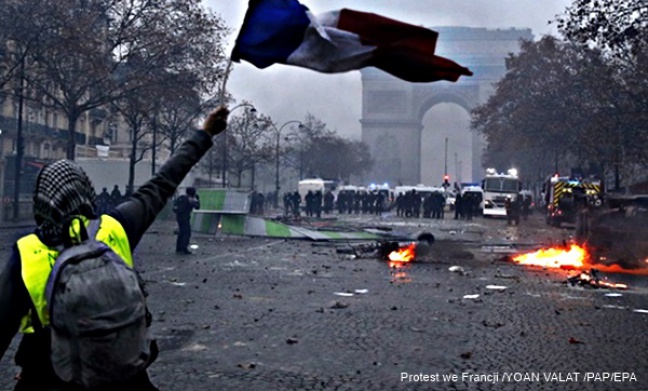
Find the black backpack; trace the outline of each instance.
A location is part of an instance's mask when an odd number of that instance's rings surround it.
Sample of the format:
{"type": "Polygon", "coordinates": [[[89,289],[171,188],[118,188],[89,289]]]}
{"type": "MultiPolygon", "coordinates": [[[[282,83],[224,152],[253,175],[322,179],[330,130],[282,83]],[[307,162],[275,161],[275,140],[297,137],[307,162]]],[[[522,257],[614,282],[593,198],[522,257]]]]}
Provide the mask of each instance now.
{"type": "Polygon", "coordinates": [[[101,220],[91,220],[87,230],[79,217],[67,224],[64,232],[69,233],[69,228],[76,219],[81,242],[73,244],[71,238],[66,238],[47,282],[46,292],[51,328],[51,361],[55,372],[63,381],[73,383],[85,388],[99,387],[128,380],[147,367],[151,354],[148,333],[148,315],[145,296],[136,271],[128,266],[123,259],[108,246],[95,238],[101,220]]]}

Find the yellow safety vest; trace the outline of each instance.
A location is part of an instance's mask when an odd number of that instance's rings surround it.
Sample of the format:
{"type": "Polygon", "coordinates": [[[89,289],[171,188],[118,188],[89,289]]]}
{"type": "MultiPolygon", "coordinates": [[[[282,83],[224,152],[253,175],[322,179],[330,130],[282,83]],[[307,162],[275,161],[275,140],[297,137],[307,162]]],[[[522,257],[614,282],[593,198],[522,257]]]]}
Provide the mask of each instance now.
{"type": "MultiPolygon", "coordinates": [[[[21,261],[22,278],[36,310],[40,324],[46,327],[49,323],[49,316],[45,294],[47,282],[59,252],[57,249],[51,248],[42,243],[36,234],[30,234],[18,240],[17,245],[21,261]]],[[[124,229],[118,221],[109,215],[102,215],[96,239],[106,244],[125,261],[129,267],[134,267],[128,239],[124,229]]],[[[33,333],[34,329],[32,325],[32,315],[30,311],[22,320],[20,332],[25,333],[33,333]]],[[[78,235],[73,225],[70,230],[72,234],[78,235]]],[[[81,217],[85,225],[89,223],[88,219],[81,217]]],[[[75,221],[77,228],[79,221],[75,221]]]]}

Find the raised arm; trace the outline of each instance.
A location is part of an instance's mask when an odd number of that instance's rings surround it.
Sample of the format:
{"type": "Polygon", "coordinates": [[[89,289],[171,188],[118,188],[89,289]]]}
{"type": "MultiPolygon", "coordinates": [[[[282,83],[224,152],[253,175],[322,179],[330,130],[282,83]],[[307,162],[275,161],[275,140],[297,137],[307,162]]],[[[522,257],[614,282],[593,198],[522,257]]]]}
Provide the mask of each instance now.
{"type": "Polygon", "coordinates": [[[142,236],[166,204],[168,200],[175,192],[179,185],[192,168],[213,145],[212,137],[224,131],[227,125],[227,117],[229,113],[227,108],[219,107],[210,114],[204,123],[202,130],[198,131],[182,143],[172,156],[168,159],[156,174],[133,194],[131,198],[116,207],[114,216],[124,225],[132,249],[139,243],[142,236]]]}

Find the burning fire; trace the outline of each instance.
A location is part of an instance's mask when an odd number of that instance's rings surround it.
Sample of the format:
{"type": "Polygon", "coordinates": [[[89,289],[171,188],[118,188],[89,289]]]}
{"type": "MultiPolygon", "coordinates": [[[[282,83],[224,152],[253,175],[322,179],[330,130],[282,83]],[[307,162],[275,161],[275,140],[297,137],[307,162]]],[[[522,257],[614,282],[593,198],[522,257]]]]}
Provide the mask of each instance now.
{"type": "Polygon", "coordinates": [[[582,268],[584,265],[588,256],[587,251],[582,247],[572,243],[568,249],[557,247],[553,247],[545,249],[541,249],[535,252],[516,256],[512,258],[514,262],[524,265],[531,265],[552,268],[575,269],[582,268]]]}
{"type": "Polygon", "coordinates": [[[568,282],[573,285],[577,284],[584,285],[589,285],[596,288],[601,288],[616,289],[625,290],[629,288],[626,284],[609,282],[599,278],[597,269],[592,269],[589,271],[582,271],[575,275],[568,278],[568,282]]]}
{"type": "Polygon", "coordinates": [[[393,262],[409,262],[413,261],[415,257],[415,253],[416,243],[412,243],[404,247],[402,247],[397,250],[391,252],[388,256],[389,260],[393,262]]]}
{"type": "Polygon", "coordinates": [[[585,247],[576,244],[572,244],[567,248],[558,246],[542,249],[532,253],[523,254],[512,257],[514,262],[524,265],[538,266],[548,268],[556,268],[572,270],[576,269],[581,270],[594,268],[601,272],[608,273],[620,273],[640,275],[648,275],[648,268],[629,269],[625,268],[618,264],[601,263],[593,262],[591,256],[585,247]]]}

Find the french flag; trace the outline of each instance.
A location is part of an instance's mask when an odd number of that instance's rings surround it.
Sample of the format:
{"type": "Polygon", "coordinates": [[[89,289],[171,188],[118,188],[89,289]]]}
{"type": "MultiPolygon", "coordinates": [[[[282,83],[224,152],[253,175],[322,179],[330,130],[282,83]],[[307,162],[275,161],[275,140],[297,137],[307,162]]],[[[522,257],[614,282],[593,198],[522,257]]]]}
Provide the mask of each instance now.
{"type": "Polygon", "coordinates": [[[378,68],[398,78],[411,82],[432,82],[442,80],[457,81],[461,75],[472,76],[472,71],[448,59],[435,55],[438,32],[374,14],[345,9],[329,12],[315,16],[303,5],[296,0],[251,0],[243,24],[232,53],[232,61],[246,60],[259,68],[265,68],[276,63],[296,66],[327,73],[344,72],[370,66],[378,68]]]}

